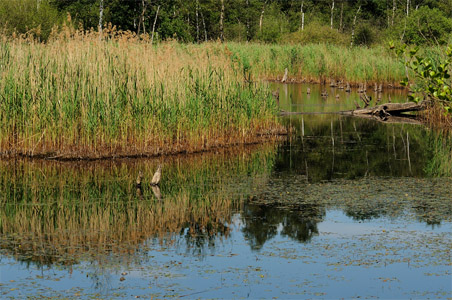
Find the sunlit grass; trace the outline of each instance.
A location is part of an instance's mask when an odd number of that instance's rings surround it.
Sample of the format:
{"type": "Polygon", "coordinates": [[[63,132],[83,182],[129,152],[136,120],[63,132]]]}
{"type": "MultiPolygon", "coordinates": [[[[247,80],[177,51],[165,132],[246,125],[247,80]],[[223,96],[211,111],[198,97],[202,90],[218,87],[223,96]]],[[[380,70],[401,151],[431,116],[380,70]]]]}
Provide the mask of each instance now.
{"type": "Polygon", "coordinates": [[[42,154],[67,157],[131,155],[148,155],[186,151],[197,151],[230,144],[251,142],[259,134],[273,134],[279,128],[276,122],[274,101],[269,92],[261,86],[248,85],[244,82],[239,65],[233,62],[223,44],[211,43],[200,46],[167,42],[156,47],[129,34],[112,31],[105,40],[100,40],[95,32],[81,32],[67,28],[54,36],[45,45],[24,39],[0,38],[0,152],[15,154],[37,155],[42,154]]]}
{"type": "Polygon", "coordinates": [[[299,80],[318,81],[331,79],[340,80],[353,84],[367,82],[375,82],[398,85],[400,80],[405,77],[405,69],[403,64],[387,49],[383,47],[349,47],[324,44],[292,45],[274,45],[229,43],[228,47],[236,56],[241,63],[248,67],[255,77],[271,79],[282,78],[285,68],[287,68],[289,77],[299,80]]]}

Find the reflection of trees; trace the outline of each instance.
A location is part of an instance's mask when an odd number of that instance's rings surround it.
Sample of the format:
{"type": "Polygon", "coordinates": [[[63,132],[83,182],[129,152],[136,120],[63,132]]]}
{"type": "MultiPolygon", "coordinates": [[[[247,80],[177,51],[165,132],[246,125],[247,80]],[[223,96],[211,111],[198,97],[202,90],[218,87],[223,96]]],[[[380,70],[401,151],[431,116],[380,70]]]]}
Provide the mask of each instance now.
{"type": "Polygon", "coordinates": [[[419,126],[410,126],[395,124],[386,124],[374,121],[364,120],[349,117],[329,116],[315,116],[306,115],[302,116],[295,116],[282,120],[294,129],[293,136],[282,145],[276,159],[275,170],[291,170],[291,172],[307,175],[310,183],[340,178],[353,179],[369,176],[423,176],[425,164],[431,156],[425,136],[425,129],[419,126]]]}
{"type": "Polygon", "coordinates": [[[217,220],[213,220],[204,225],[197,222],[189,222],[185,223],[180,231],[180,237],[184,239],[184,242],[188,253],[198,256],[204,256],[207,249],[212,250],[214,249],[219,238],[220,239],[227,238],[230,233],[230,227],[226,226],[223,222],[217,220]]]}
{"type": "Polygon", "coordinates": [[[321,220],[325,213],[323,208],[319,206],[310,204],[299,204],[290,208],[281,206],[277,204],[254,204],[251,202],[244,206],[242,217],[244,225],[243,232],[244,236],[249,242],[252,249],[257,250],[261,249],[265,242],[271,239],[277,235],[279,230],[282,236],[286,236],[300,242],[308,242],[312,237],[318,233],[317,227],[317,223],[321,220]]]}

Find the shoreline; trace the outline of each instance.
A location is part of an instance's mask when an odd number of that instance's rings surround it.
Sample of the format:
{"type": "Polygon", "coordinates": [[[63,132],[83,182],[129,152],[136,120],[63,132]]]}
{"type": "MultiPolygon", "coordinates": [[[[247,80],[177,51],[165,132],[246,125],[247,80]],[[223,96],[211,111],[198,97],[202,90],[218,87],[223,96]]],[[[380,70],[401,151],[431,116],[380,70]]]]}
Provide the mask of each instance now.
{"type": "Polygon", "coordinates": [[[288,131],[280,127],[279,129],[268,134],[260,133],[253,137],[248,138],[244,141],[240,142],[227,142],[214,144],[208,147],[188,149],[177,149],[178,147],[166,149],[156,149],[156,151],[151,151],[139,153],[126,153],[99,155],[93,154],[87,154],[79,155],[67,153],[58,154],[51,151],[33,154],[14,150],[0,152],[0,160],[19,160],[23,159],[65,162],[73,162],[84,161],[88,162],[101,161],[108,161],[126,159],[149,159],[163,157],[172,157],[210,153],[217,151],[222,151],[232,149],[239,147],[248,147],[256,145],[264,144],[268,142],[275,142],[282,139],[288,135],[288,131]]]}

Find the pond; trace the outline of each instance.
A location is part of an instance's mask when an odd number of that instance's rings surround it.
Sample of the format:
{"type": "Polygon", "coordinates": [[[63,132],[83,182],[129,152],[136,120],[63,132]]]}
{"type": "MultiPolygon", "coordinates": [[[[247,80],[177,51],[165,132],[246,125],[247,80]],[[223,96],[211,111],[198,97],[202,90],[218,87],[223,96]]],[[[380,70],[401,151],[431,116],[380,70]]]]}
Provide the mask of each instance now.
{"type": "MultiPolygon", "coordinates": [[[[450,193],[452,178],[432,177],[429,171],[432,160],[431,132],[422,126],[407,124],[392,124],[331,114],[286,116],[281,120],[292,132],[286,139],[280,142],[219,150],[215,152],[158,159],[130,159],[88,162],[61,162],[38,160],[0,161],[0,294],[2,299],[35,298],[101,299],[166,298],[438,298],[452,298],[451,247],[452,203],[450,193]],[[148,184],[159,163],[163,166],[161,187],[152,187],[148,184]],[[137,189],[135,181],[140,170],[144,175],[142,187],[137,189]]],[[[288,111],[332,111],[353,109],[360,96],[328,88],[332,97],[322,100],[318,86],[271,84],[272,89],[280,89],[280,107],[288,111]],[[311,87],[311,95],[306,94],[307,87],[311,87]]],[[[393,101],[404,99],[403,91],[394,90],[382,96],[393,101]]]]}

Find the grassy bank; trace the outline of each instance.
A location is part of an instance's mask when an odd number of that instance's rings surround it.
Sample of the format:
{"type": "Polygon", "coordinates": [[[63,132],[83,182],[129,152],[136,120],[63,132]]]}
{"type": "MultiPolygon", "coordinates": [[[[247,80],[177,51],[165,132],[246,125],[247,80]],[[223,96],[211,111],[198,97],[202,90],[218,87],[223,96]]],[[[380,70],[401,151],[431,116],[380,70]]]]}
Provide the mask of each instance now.
{"type": "Polygon", "coordinates": [[[282,79],[286,67],[288,71],[288,77],[299,81],[303,80],[317,82],[330,79],[341,80],[355,84],[366,82],[371,83],[376,82],[398,86],[400,81],[405,77],[405,67],[389,49],[380,46],[372,48],[364,47],[349,47],[324,44],[292,45],[273,45],[228,43],[227,46],[241,64],[252,74],[253,78],[282,79]]]}
{"type": "Polygon", "coordinates": [[[211,43],[200,46],[179,44],[170,42],[152,48],[148,42],[136,39],[133,35],[114,33],[106,40],[100,41],[96,32],[79,32],[67,28],[44,44],[26,40],[1,38],[0,46],[0,151],[4,155],[44,155],[60,157],[102,157],[126,155],[154,155],[171,153],[200,151],[231,144],[255,142],[263,134],[268,135],[279,131],[275,116],[276,106],[268,91],[260,86],[251,86],[244,83],[240,69],[221,44],[211,43]]]}

